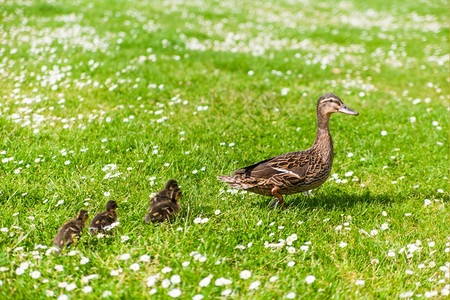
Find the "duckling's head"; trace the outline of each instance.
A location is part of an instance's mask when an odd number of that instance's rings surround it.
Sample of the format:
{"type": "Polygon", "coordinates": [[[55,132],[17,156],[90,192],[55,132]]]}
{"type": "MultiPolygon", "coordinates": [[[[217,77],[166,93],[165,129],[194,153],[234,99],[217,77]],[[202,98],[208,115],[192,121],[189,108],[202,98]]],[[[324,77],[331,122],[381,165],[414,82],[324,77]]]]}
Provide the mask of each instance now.
{"type": "Polygon", "coordinates": [[[182,193],[181,189],[177,188],[175,188],[172,192],[172,201],[177,201],[182,197],[182,193]]]}
{"type": "Polygon", "coordinates": [[[175,189],[176,188],[178,188],[178,184],[176,180],[170,179],[172,180],[169,180],[166,184],[165,189],[171,191],[175,189]]]}
{"type": "Polygon", "coordinates": [[[82,222],[86,222],[88,220],[89,214],[88,216],[88,211],[84,210],[80,210],[78,214],[76,219],[82,221],[82,222]]]}
{"type": "Polygon", "coordinates": [[[317,106],[317,111],[325,115],[329,116],[332,114],[337,112],[346,114],[351,115],[359,115],[359,113],[349,108],[344,104],[340,98],[332,93],[328,93],[323,95],[318,99],[317,106]]]}
{"type": "Polygon", "coordinates": [[[106,211],[115,211],[118,207],[117,203],[115,202],[117,201],[111,200],[106,203],[106,211]]]}

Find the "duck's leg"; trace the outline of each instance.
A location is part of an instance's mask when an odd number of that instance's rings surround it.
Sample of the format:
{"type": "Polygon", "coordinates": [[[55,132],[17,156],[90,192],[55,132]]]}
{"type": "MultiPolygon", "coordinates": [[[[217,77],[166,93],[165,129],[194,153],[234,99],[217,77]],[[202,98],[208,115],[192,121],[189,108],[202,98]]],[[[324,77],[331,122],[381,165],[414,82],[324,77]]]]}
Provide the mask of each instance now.
{"type": "Polygon", "coordinates": [[[272,210],[279,202],[282,206],[282,210],[286,210],[286,206],[284,200],[283,201],[283,197],[280,193],[279,195],[279,188],[275,186],[275,187],[272,188],[271,193],[277,198],[272,202],[271,206],[272,210]]]}

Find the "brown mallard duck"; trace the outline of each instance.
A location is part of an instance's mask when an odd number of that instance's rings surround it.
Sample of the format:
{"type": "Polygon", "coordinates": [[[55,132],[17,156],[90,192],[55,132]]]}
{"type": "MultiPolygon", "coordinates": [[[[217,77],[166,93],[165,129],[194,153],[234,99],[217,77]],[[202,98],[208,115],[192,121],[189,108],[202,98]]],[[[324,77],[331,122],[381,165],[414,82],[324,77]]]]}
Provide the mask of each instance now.
{"type": "Polygon", "coordinates": [[[182,192],[180,188],[175,188],[170,191],[170,197],[166,197],[166,195],[160,197],[155,201],[151,203],[148,213],[144,219],[144,222],[148,223],[151,221],[154,223],[172,219],[180,210],[180,204],[178,201],[182,196],[182,192]]]}
{"type": "Polygon", "coordinates": [[[235,171],[233,175],[229,176],[219,176],[218,179],[225,182],[232,187],[263,195],[276,197],[271,206],[273,209],[279,202],[285,211],[286,206],[282,195],[288,195],[311,190],[317,188],[325,182],[330,175],[333,159],[333,145],[329,127],[329,121],[331,114],[338,112],[350,115],[359,115],[359,113],[347,107],[338,96],[331,93],[323,94],[318,100],[317,105],[317,121],[318,125],[317,134],[314,144],[309,149],[302,151],[291,152],[267,159],[235,171]]]}
{"type": "Polygon", "coordinates": [[[116,210],[118,207],[116,201],[111,200],[106,203],[105,211],[97,214],[92,220],[90,224],[89,230],[92,235],[99,233],[101,233],[106,234],[107,228],[112,224],[117,221],[118,214],[117,214],[116,210]]]}
{"type": "Polygon", "coordinates": [[[86,222],[88,218],[88,212],[85,210],[80,210],[76,218],[76,219],[71,220],[59,228],[58,232],[56,236],[53,241],[55,246],[61,248],[65,246],[69,246],[79,239],[81,235],[86,222]]]}

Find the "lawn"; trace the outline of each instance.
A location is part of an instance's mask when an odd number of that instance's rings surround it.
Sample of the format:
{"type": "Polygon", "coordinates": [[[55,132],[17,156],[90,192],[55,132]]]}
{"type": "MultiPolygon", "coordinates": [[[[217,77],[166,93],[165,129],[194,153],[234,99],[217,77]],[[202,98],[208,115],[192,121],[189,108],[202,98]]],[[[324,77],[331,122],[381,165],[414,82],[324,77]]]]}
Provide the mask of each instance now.
{"type": "Polygon", "coordinates": [[[444,298],[450,291],[449,126],[449,1],[276,1],[185,1],[177,0],[155,1],[74,1],[0,0],[0,299],[133,299],[177,297],[183,299],[349,299],[444,298]],[[360,116],[333,115],[329,124],[334,143],[334,161],[331,178],[309,196],[302,194],[286,196],[287,210],[270,209],[271,198],[232,189],[216,178],[269,157],[310,147],[316,135],[316,101],[322,94],[333,92],[360,116]],[[91,236],[86,228],[78,244],[63,250],[60,255],[52,252],[52,240],[60,226],[74,217],[81,208],[89,211],[91,220],[110,199],[118,202],[119,225],[106,237],[91,236]],[[171,222],[147,225],[143,221],[152,194],[162,189],[167,179],[177,179],[183,192],[180,215],[171,222]]]}

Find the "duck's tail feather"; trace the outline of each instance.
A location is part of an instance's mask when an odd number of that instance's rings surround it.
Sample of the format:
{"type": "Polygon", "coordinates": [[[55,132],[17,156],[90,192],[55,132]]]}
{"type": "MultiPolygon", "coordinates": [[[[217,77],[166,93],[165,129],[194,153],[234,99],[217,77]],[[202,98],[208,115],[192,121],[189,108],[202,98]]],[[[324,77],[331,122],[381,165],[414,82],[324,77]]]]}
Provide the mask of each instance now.
{"type": "Polygon", "coordinates": [[[256,186],[256,183],[253,182],[247,178],[246,178],[245,182],[242,177],[243,176],[237,175],[229,176],[225,175],[223,176],[218,176],[218,180],[220,180],[226,183],[230,186],[237,189],[242,189],[246,190],[252,188],[256,186]]]}

